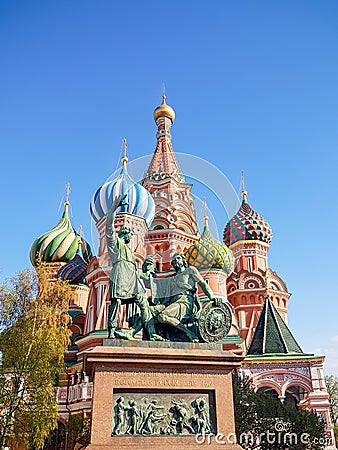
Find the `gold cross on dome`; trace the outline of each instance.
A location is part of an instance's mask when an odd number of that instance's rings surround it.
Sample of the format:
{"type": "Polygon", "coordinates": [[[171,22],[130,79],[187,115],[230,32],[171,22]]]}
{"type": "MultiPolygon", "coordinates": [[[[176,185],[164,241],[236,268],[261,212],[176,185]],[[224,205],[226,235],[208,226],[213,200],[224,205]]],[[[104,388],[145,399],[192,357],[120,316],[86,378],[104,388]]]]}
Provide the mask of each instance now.
{"type": "Polygon", "coordinates": [[[207,208],[206,203],[206,197],[204,197],[203,205],[203,209],[204,217],[203,216],[204,223],[205,228],[208,224],[207,208]]]}
{"type": "Polygon", "coordinates": [[[69,203],[69,195],[71,187],[70,188],[70,183],[68,182],[66,182],[66,197],[65,202],[68,203],[69,203]]]}
{"type": "Polygon", "coordinates": [[[126,165],[128,161],[127,152],[127,142],[125,137],[123,137],[123,153],[122,162],[123,168],[126,168],[126,165]]]}

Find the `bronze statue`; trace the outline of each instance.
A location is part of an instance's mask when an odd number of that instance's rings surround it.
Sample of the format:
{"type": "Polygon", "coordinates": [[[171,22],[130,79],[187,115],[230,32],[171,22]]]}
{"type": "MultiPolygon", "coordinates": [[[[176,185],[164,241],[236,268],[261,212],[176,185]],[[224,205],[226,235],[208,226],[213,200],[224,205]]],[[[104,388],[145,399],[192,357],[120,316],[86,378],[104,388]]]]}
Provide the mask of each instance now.
{"type": "Polygon", "coordinates": [[[164,417],[164,413],[158,413],[159,410],[163,410],[163,406],[157,404],[157,400],[152,400],[147,405],[144,415],[143,419],[139,428],[139,434],[148,434],[152,435],[157,433],[158,423],[162,421],[164,417]]]}
{"type": "Polygon", "coordinates": [[[127,413],[128,417],[128,428],[126,432],[126,434],[130,434],[132,435],[136,434],[137,430],[137,420],[140,416],[139,411],[138,413],[137,403],[135,400],[131,400],[127,403],[129,404],[127,413]]]}
{"type": "MultiPolygon", "coordinates": [[[[129,330],[123,331],[115,330],[115,336],[119,337],[126,340],[132,340],[137,333],[143,329],[144,333],[144,339],[151,340],[165,340],[155,332],[156,317],[166,306],[159,304],[155,305],[151,305],[145,296],[138,296],[135,301],[141,313],[136,315],[133,323],[129,330]]],[[[145,286],[143,287],[151,289],[152,284],[151,279],[156,276],[154,266],[154,260],[152,255],[148,255],[142,266],[142,272],[139,272],[140,281],[145,286]]]]}
{"type": "Polygon", "coordinates": [[[196,426],[196,432],[203,435],[207,434],[211,432],[211,428],[207,408],[207,402],[206,398],[202,397],[201,398],[195,399],[192,403],[193,408],[194,406],[195,412],[195,416],[193,416],[196,426]]]}
{"type": "Polygon", "coordinates": [[[174,429],[176,434],[183,434],[185,428],[189,433],[194,434],[194,430],[189,423],[190,416],[189,412],[189,408],[186,402],[182,399],[178,401],[174,400],[171,401],[172,405],[169,411],[172,415],[172,419],[170,424],[174,429]]]}
{"type": "MultiPolygon", "coordinates": [[[[210,306],[217,306],[216,310],[211,310],[207,325],[216,337],[209,337],[208,333],[203,334],[205,340],[218,340],[218,335],[213,328],[220,328],[224,320],[224,311],[220,308],[222,301],[215,298],[211,290],[196,268],[188,265],[183,253],[178,252],[173,255],[171,263],[175,271],[173,275],[163,278],[157,279],[152,255],[148,256],[142,266],[142,271],[138,271],[134,255],[128,245],[133,234],[133,230],[127,226],[122,226],[117,235],[114,225],[114,221],[118,207],[123,204],[126,195],[119,195],[114,199],[111,209],[107,212],[106,225],[106,235],[108,252],[112,265],[110,276],[110,295],[111,301],[108,314],[108,338],[119,337],[125,339],[132,339],[143,327],[145,339],[154,340],[163,340],[165,335],[169,335],[169,340],[182,340],[187,339],[194,342],[199,342],[200,336],[197,326],[197,319],[201,307],[197,295],[196,283],[198,284],[211,302],[210,306]],[[130,304],[135,303],[140,311],[131,327],[127,332],[116,330],[118,315],[121,304],[130,304]],[[177,338],[170,331],[170,327],[181,332],[177,338]],[[147,289],[151,291],[151,305],[147,297],[147,289]]],[[[220,338],[223,338],[225,333],[221,330],[220,338]]],[[[225,332],[229,331],[223,326],[225,332]]]]}
{"type": "MultiPolygon", "coordinates": [[[[121,338],[120,333],[116,331],[118,315],[121,304],[135,303],[140,307],[142,324],[147,328],[151,340],[154,333],[150,319],[151,315],[146,295],[146,290],[143,282],[137,269],[134,255],[128,245],[133,234],[133,230],[127,226],[122,226],[117,234],[114,225],[116,211],[127,195],[118,195],[114,200],[112,206],[107,214],[106,221],[106,237],[108,252],[112,265],[110,276],[110,293],[111,303],[109,307],[108,318],[108,338],[112,338],[116,335],[121,338]]],[[[144,275],[145,280],[149,274],[144,275]]]]}
{"type": "Polygon", "coordinates": [[[114,408],[115,412],[115,427],[113,431],[113,434],[119,435],[124,433],[125,419],[125,412],[129,408],[125,405],[124,401],[124,397],[119,397],[116,402],[116,404],[114,408]]]}
{"type": "Polygon", "coordinates": [[[163,296],[168,304],[164,310],[158,314],[157,319],[161,324],[170,325],[186,334],[190,341],[198,341],[199,337],[192,331],[183,324],[195,317],[200,309],[200,305],[196,293],[196,282],[211,301],[217,302],[211,290],[198,271],[195,267],[189,267],[183,253],[178,252],[173,255],[171,263],[177,273],[164,279],[157,280],[157,295],[163,296]]]}
{"type": "Polygon", "coordinates": [[[141,397],[142,393],[125,393],[125,397],[117,396],[114,406],[114,412],[112,436],[117,435],[140,435],[144,436],[165,435],[207,434],[215,432],[214,419],[209,417],[210,401],[208,395],[201,397],[196,397],[197,392],[191,393],[185,393],[179,397],[177,393],[169,392],[153,393],[149,396],[141,397]]]}

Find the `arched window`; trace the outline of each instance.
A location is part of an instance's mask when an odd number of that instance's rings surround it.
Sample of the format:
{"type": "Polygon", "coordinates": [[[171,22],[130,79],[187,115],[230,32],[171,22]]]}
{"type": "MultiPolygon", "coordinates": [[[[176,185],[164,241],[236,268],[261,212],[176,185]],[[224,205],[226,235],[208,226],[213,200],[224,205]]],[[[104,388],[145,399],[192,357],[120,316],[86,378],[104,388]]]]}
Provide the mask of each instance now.
{"type": "Polygon", "coordinates": [[[284,403],[287,407],[294,409],[298,408],[298,403],[302,400],[304,399],[306,392],[304,388],[300,386],[291,386],[286,390],[285,394],[285,398],[284,403]]]}
{"type": "Polygon", "coordinates": [[[265,386],[260,388],[259,388],[257,392],[264,393],[264,394],[276,399],[280,398],[279,397],[278,394],[276,390],[269,386],[265,386]]]}

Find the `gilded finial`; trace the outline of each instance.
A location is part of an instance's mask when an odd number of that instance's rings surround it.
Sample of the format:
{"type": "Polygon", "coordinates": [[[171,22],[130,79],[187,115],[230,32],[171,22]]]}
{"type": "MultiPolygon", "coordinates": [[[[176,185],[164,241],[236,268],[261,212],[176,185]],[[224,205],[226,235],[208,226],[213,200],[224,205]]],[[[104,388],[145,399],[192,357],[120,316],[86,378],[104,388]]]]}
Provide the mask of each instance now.
{"type": "Polygon", "coordinates": [[[70,188],[70,183],[68,182],[66,182],[66,196],[64,204],[66,206],[70,205],[69,204],[69,195],[71,187],[70,188]]]}
{"type": "Polygon", "coordinates": [[[246,189],[245,191],[244,175],[244,171],[242,171],[241,174],[241,195],[243,199],[243,201],[246,201],[247,193],[246,189]]]}
{"type": "Polygon", "coordinates": [[[123,137],[123,146],[124,150],[123,151],[122,163],[124,170],[126,167],[126,165],[128,161],[127,152],[127,142],[125,137],[123,137]]]}
{"type": "Polygon", "coordinates": [[[77,247],[77,254],[83,257],[82,251],[83,233],[83,228],[81,224],[78,228],[79,230],[78,234],[79,232],[77,247]]]}
{"type": "Polygon", "coordinates": [[[203,216],[204,223],[204,227],[207,227],[208,225],[207,207],[206,204],[206,197],[204,197],[203,206],[204,218],[203,216]]]}
{"type": "Polygon", "coordinates": [[[81,224],[79,227],[79,234],[78,247],[79,249],[82,243],[83,237],[83,228],[81,224]]]}
{"type": "Polygon", "coordinates": [[[170,119],[173,124],[175,117],[175,113],[172,107],[171,107],[166,103],[166,99],[165,86],[163,82],[162,95],[162,101],[161,105],[156,108],[154,112],[154,117],[155,123],[159,117],[166,117],[170,119]]]}

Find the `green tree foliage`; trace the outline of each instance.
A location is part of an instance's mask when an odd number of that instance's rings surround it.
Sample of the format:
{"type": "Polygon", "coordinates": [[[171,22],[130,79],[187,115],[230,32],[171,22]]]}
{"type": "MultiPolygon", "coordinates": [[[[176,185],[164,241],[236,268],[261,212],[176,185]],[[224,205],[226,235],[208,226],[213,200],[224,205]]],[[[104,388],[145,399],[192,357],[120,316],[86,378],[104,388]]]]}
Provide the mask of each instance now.
{"type": "Polygon", "coordinates": [[[56,426],[57,422],[57,406],[54,388],[60,374],[64,369],[64,363],[63,356],[69,342],[70,332],[68,328],[69,316],[65,313],[70,295],[70,289],[67,283],[60,281],[49,283],[50,275],[45,265],[40,264],[35,273],[28,270],[20,273],[15,277],[0,285],[0,349],[2,353],[2,365],[0,369],[0,440],[2,448],[6,445],[14,449],[19,446],[38,449],[43,447],[45,439],[56,426]]]}
{"type": "Polygon", "coordinates": [[[65,450],[78,450],[85,449],[90,443],[90,430],[91,420],[89,416],[85,416],[82,414],[69,415],[69,419],[64,426],[59,421],[58,428],[53,431],[44,446],[44,450],[53,450],[57,448],[61,448],[65,450]]]}
{"type": "Polygon", "coordinates": [[[336,443],[338,442],[338,425],[334,425],[334,435],[336,443]]]}
{"type": "Polygon", "coordinates": [[[89,417],[85,417],[82,415],[71,415],[66,425],[67,439],[67,446],[66,450],[74,450],[75,448],[78,450],[86,448],[90,442],[90,429],[91,421],[89,417]]]}
{"type": "Polygon", "coordinates": [[[328,375],[330,376],[325,376],[325,381],[326,385],[330,398],[329,397],[330,405],[330,411],[333,424],[334,424],[338,426],[338,377],[332,376],[334,375],[328,375]]]}
{"type": "Polygon", "coordinates": [[[323,448],[326,442],[325,425],[320,420],[317,415],[304,409],[298,409],[287,407],[278,399],[261,392],[255,392],[253,388],[250,380],[240,378],[235,371],[233,377],[233,386],[236,432],[237,440],[240,444],[248,449],[260,448],[260,450],[280,450],[284,445],[296,450],[311,449],[318,450],[323,448]]]}
{"type": "Polygon", "coordinates": [[[7,279],[0,284],[0,332],[8,328],[17,322],[20,316],[27,313],[28,308],[31,302],[36,298],[37,292],[37,274],[27,269],[16,275],[18,276],[7,279]]]}

